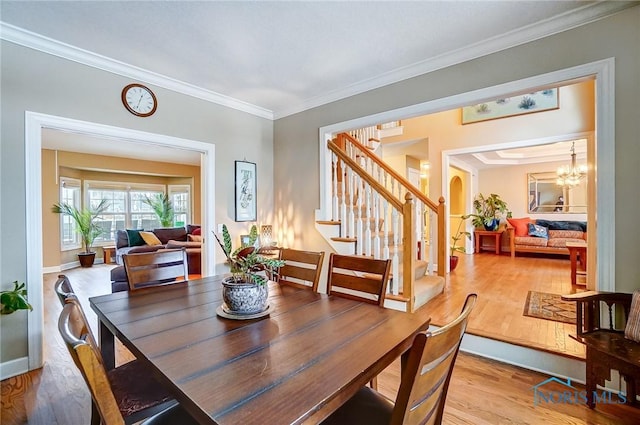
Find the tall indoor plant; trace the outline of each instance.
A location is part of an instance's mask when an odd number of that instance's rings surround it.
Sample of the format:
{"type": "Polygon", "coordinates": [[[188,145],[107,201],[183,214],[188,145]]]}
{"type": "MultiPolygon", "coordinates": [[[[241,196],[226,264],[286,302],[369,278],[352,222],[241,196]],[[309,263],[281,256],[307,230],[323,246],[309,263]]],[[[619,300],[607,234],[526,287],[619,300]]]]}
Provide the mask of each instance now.
{"type": "Polygon", "coordinates": [[[462,225],[471,215],[462,215],[456,233],[452,237],[452,242],[450,246],[450,272],[454,271],[458,264],[459,257],[454,254],[458,252],[462,253],[466,253],[465,245],[458,246],[459,241],[464,238],[471,239],[471,234],[465,230],[464,232],[462,229],[462,225]]]}
{"type": "Polygon", "coordinates": [[[498,227],[500,218],[504,215],[510,216],[506,202],[501,199],[499,195],[495,194],[491,194],[485,197],[484,195],[480,193],[476,197],[473,202],[475,213],[470,215],[473,219],[473,224],[476,228],[483,227],[487,230],[495,231],[498,227]]]}
{"type": "Polygon", "coordinates": [[[141,201],[149,206],[150,206],[156,215],[162,227],[173,227],[175,220],[175,213],[172,202],[166,193],[158,193],[151,197],[145,195],[145,198],[141,201]]]}
{"type": "Polygon", "coordinates": [[[103,198],[100,203],[93,208],[85,208],[79,209],[70,205],[62,203],[53,205],[52,212],[54,213],[67,215],[73,219],[76,227],[76,231],[80,234],[82,243],[83,251],[77,254],[82,267],[91,267],[94,262],[96,253],[90,250],[94,241],[102,232],[101,228],[95,221],[98,216],[107,210],[109,204],[107,200],[103,198]]]}
{"type": "Polygon", "coordinates": [[[280,260],[266,257],[260,254],[254,245],[258,237],[257,226],[253,225],[250,230],[248,245],[233,250],[232,241],[227,226],[222,225],[222,240],[214,233],[215,238],[222,249],[227,259],[227,263],[230,267],[231,276],[222,280],[224,304],[228,314],[244,315],[261,313],[267,309],[268,288],[266,277],[259,275],[258,272],[265,271],[272,277],[284,263],[280,260]]]}

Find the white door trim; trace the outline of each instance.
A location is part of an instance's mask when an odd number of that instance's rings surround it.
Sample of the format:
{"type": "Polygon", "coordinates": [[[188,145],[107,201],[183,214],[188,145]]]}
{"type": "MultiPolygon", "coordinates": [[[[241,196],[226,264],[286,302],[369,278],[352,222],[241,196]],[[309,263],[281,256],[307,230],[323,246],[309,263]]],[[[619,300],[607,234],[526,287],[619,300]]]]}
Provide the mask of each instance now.
{"type": "MultiPolygon", "coordinates": [[[[43,366],[43,336],[44,326],[42,240],[42,166],[41,162],[42,134],[43,128],[65,131],[134,142],[149,146],[161,146],[192,150],[201,153],[202,219],[203,232],[208,235],[213,230],[214,220],[209,219],[215,212],[215,145],[213,144],[123,128],[88,122],[67,118],[25,111],[25,154],[26,226],[27,289],[29,294],[29,300],[34,309],[28,316],[28,369],[32,370],[43,366]]],[[[213,244],[203,244],[202,275],[208,275],[209,268],[215,263],[213,244]]]]}

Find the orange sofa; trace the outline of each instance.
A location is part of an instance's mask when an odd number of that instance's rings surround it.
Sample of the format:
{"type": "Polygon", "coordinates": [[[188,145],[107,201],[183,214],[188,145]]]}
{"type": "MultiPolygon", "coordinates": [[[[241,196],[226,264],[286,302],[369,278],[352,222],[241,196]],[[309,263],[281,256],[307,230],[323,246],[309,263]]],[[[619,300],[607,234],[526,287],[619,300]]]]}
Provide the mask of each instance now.
{"type": "Polygon", "coordinates": [[[576,221],[546,220],[539,219],[535,220],[526,217],[517,219],[507,219],[506,231],[508,236],[508,244],[512,257],[515,257],[516,252],[527,253],[536,253],[569,255],[569,251],[566,246],[566,242],[586,242],[587,236],[586,222],[576,221]],[[529,231],[529,223],[541,226],[547,229],[548,237],[532,236],[529,231]]]}

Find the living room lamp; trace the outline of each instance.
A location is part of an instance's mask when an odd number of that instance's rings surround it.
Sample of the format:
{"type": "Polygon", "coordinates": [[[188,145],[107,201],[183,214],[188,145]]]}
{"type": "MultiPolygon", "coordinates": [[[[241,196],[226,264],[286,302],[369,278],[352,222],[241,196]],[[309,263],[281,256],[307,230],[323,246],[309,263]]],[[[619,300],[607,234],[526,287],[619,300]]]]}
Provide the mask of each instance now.
{"type": "Polygon", "coordinates": [[[586,175],[587,171],[586,165],[582,165],[578,166],[576,163],[575,140],[572,144],[570,151],[571,151],[571,162],[570,166],[562,166],[558,168],[557,173],[557,179],[556,181],[557,185],[567,187],[573,187],[577,186],[582,178],[586,175]]]}

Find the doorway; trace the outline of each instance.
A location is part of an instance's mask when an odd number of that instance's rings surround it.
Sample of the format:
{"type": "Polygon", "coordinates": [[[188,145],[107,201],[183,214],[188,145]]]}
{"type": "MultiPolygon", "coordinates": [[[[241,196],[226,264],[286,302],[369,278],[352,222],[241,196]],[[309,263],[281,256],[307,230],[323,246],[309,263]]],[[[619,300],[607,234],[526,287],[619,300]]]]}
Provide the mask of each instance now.
{"type": "MultiPolygon", "coordinates": [[[[199,152],[201,156],[202,208],[201,212],[203,232],[212,232],[213,221],[208,218],[215,212],[215,173],[215,145],[197,141],[77,120],[26,111],[25,116],[26,202],[27,240],[27,289],[30,295],[30,301],[34,309],[29,317],[27,328],[28,332],[28,369],[32,370],[43,366],[43,344],[42,333],[44,325],[43,320],[42,233],[42,169],[41,154],[43,129],[50,129],[109,139],[114,142],[120,140],[137,144],[140,149],[156,147],[183,149],[199,152]]],[[[202,275],[208,275],[208,270],[215,262],[213,244],[205,244],[203,248],[202,263],[202,275]]]]}

